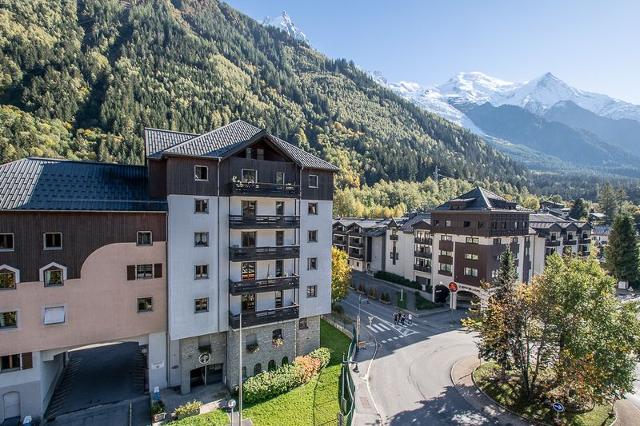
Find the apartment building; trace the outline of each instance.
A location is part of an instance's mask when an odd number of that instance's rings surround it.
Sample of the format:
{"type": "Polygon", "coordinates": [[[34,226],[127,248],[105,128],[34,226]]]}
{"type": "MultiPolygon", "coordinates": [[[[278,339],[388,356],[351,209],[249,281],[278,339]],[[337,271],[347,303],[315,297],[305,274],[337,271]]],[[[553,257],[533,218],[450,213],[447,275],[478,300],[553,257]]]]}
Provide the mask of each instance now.
{"type": "Polygon", "coordinates": [[[43,416],[64,368],[70,350],[111,342],[137,342],[146,361],[146,389],[175,387],[188,394],[194,386],[223,382],[230,388],[238,385],[240,373],[244,378],[292,361],[296,357],[320,346],[320,316],[331,310],[331,224],[334,166],[246,122],[238,121],[201,135],[154,129],[145,129],[146,165],[135,166],[30,158],[0,166],[0,421],[15,416],[43,416]]]}
{"type": "MultiPolygon", "coordinates": [[[[590,251],[591,225],[586,223],[545,213],[533,213],[481,187],[476,188],[447,202],[428,213],[410,215],[406,217],[381,220],[335,219],[334,224],[334,240],[339,235],[350,236],[350,232],[366,235],[364,242],[364,259],[369,262],[358,270],[374,272],[381,270],[405,277],[431,288],[433,299],[452,282],[478,288],[482,282],[491,282],[497,275],[500,254],[509,249],[514,254],[518,278],[524,282],[529,282],[533,275],[543,272],[545,258],[553,251],[587,257],[590,251]],[[378,263],[372,259],[382,259],[378,263]]],[[[350,245],[335,245],[339,248],[351,249],[350,245]]],[[[358,260],[350,254],[350,264],[358,260]]]]}
{"type": "Polygon", "coordinates": [[[25,415],[42,416],[48,405],[67,359],[68,351],[91,344],[113,342],[138,342],[147,359],[147,386],[166,387],[166,225],[166,201],[151,199],[146,186],[146,171],[144,167],[30,158],[0,165],[0,420],[25,415]]]}
{"type": "Polygon", "coordinates": [[[184,394],[193,386],[221,381],[232,387],[238,385],[240,371],[244,378],[292,361],[299,354],[318,348],[320,336],[320,315],[330,312],[331,226],[334,166],[243,121],[238,121],[199,136],[154,129],[145,130],[145,141],[150,181],[154,183],[153,194],[168,201],[168,224],[168,380],[170,386],[179,386],[184,394]],[[243,352],[243,366],[239,365],[239,351],[243,352]],[[239,331],[242,323],[242,342],[239,331]]]}

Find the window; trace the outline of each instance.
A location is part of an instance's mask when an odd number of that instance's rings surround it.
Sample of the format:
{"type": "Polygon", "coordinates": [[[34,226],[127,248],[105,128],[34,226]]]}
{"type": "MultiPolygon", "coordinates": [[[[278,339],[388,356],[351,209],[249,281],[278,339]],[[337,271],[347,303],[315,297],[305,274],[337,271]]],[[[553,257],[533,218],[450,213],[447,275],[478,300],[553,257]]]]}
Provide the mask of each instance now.
{"type": "Polygon", "coordinates": [[[441,235],[441,241],[452,241],[452,236],[450,235],[445,234],[441,235]]]}
{"type": "Polygon", "coordinates": [[[242,169],[241,172],[241,181],[247,183],[256,183],[257,181],[257,171],[253,169],[242,169]]]}
{"type": "Polygon", "coordinates": [[[256,216],[257,208],[257,203],[256,201],[252,201],[242,200],[241,204],[242,212],[242,216],[245,217],[254,217],[256,216]]]}
{"type": "Polygon", "coordinates": [[[477,237],[466,237],[466,243],[473,244],[479,244],[479,238],[477,237]]]}
{"type": "Polygon", "coordinates": [[[285,203],[284,201],[276,201],[275,205],[276,215],[281,216],[283,216],[284,215],[285,203]]]}
{"type": "Polygon", "coordinates": [[[21,367],[21,358],[20,354],[13,354],[0,357],[0,373],[19,370],[21,367]]]}
{"type": "Polygon", "coordinates": [[[209,167],[205,166],[196,165],[195,167],[194,165],[194,176],[196,181],[207,181],[208,179],[208,168],[209,167]]]}
{"type": "Polygon", "coordinates": [[[209,234],[208,232],[197,232],[195,233],[194,234],[194,243],[195,247],[208,247],[209,244],[208,240],[209,234]]]}
{"type": "Polygon", "coordinates": [[[300,318],[299,321],[299,330],[308,329],[308,327],[307,318],[300,318]]]}
{"type": "Polygon", "coordinates": [[[288,365],[289,363],[288,357],[286,356],[285,355],[282,359],[281,364],[283,366],[288,365]]]}
{"type": "Polygon", "coordinates": [[[140,246],[147,246],[152,245],[152,232],[150,231],[138,231],[137,234],[137,245],[140,246]]]}
{"type": "Polygon", "coordinates": [[[254,367],[254,375],[257,375],[261,373],[262,372],[262,368],[260,363],[256,363],[254,367]]]}
{"type": "Polygon", "coordinates": [[[448,272],[451,273],[452,271],[452,265],[447,263],[440,263],[440,271],[448,272]]]}
{"type": "Polygon", "coordinates": [[[63,286],[63,270],[54,268],[48,270],[44,271],[44,283],[45,287],[56,286],[63,286]]]}
{"type": "Polygon", "coordinates": [[[204,264],[205,265],[195,265],[195,279],[205,279],[209,277],[208,272],[208,265],[204,264]]]}
{"type": "Polygon", "coordinates": [[[2,269],[0,272],[0,290],[11,289],[16,289],[16,277],[15,272],[6,269],[2,269]]]}
{"type": "Polygon", "coordinates": [[[445,220],[445,227],[452,227],[452,221],[450,220],[445,220]]]}
{"type": "Polygon", "coordinates": [[[285,175],[283,171],[277,171],[276,174],[276,179],[275,183],[278,185],[284,185],[285,183],[285,175]]]}
{"type": "Polygon", "coordinates": [[[307,286],[307,298],[313,298],[317,297],[317,285],[309,285],[311,286],[307,286]]]}
{"type": "Polygon", "coordinates": [[[257,160],[264,160],[264,158],[265,150],[262,148],[257,148],[256,150],[257,156],[257,160]]]}
{"type": "Polygon", "coordinates": [[[194,303],[195,313],[208,312],[209,308],[208,306],[209,300],[209,298],[198,298],[194,300],[194,303]]]}
{"type": "Polygon", "coordinates": [[[56,232],[50,233],[44,233],[44,250],[54,250],[62,248],[62,233],[56,232]]]}
{"type": "Polygon", "coordinates": [[[245,150],[245,156],[247,159],[251,159],[252,157],[252,151],[253,151],[251,147],[247,147],[245,150]]]}
{"type": "Polygon", "coordinates": [[[276,370],[277,367],[276,364],[274,360],[270,360],[268,364],[268,371],[272,371],[276,370]]]}
{"type": "Polygon", "coordinates": [[[498,270],[492,270],[491,273],[491,278],[494,279],[498,277],[498,270]]]}
{"type": "Polygon", "coordinates": [[[275,344],[277,341],[281,341],[283,340],[283,336],[282,329],[274,329],[272,333],[272,340],[275,344]]]}
{"type": "Polygon", "coordinates": [[[284,244],[284,231],[276,231],[275,234],[275,242],[276,246],[283,246],[284,244]]]}
{"type": "Polygon", "coordinates": [[[283,307],[283,291],[281,290],[277,291],[275,291],[275,308],[278,309],[283,307]]]}
{"type": "Polygon", "coordinates": [[[209,213],[208,204],[208,200],[206,199],[195,199],[195,207],[194,209],[195,213],[201,213],[205,214],[209,213]]]}
{"type": "Polygon", "coordinates": [[[465,253],[465,259],[470,260],[478,260],[479,258],[480,257],[476,254],[469,253],[465,253]]]}
{"type": "Polygon", "coordinates": [[[0,329],[15,328],[17,327],[17,311],[11,311],[7,312],[0,312],[0,329]]]}
{"type": "Polygon", "coordinates": [[[312,202],[308,203],[308,215],[317,215],[318,213],[318,203],[310,203],[312,202]]]}
{"type": "Polygon", "coordinates": [[[256,278],[256,262],[242,262],[241,265],[241,278],[243,281],[250,280],[255,280],[256,278]]]}
{"type": "Polygon", "coordinates": [[[494,245],[498,245],[502,244],[501,238],[495,238],[493,239],[493,243],[494,245]]]}
{"type": "Polygon", "coordinates": [[[284,275],[284,261],[283,259],[279,259],[275,261],[275,276],[278,277],[283,277],[284,275]]]}
{"type": "Polygon", "coordinates": [[[463,221],[463,227],[466,228],[470,227],[471,225],[470,221],[463,221]]]}
{"type": "Polygon", "coordinates": [[[477,277],[478,275],[478,269],[474,268],[466,267],[464,269],[464,275],[467,276],[477,277]]]}
{"type": "Polygon", "coordinates": [[[309,175],[308,178],[308,186],[311,188],[318,188],[318,176],[316,175],[309,175]]]}
{"type": "Polygon", "coordinates": [[[316,230],[309,230],[308,233],[308,242],[316,242],[318,241],[317,236],[318,238],[318,231],[316,230]]]}
{"type": "Polygon", "coordinates": [[[445,250],[440,250],[439,254],[441,255],[439,256],[447,256],[452,257],[454,252],[445,250]]]}
{"type": "Polygon", "coordinates": [[[307,270],[317,270],[317,258],[315,257],[314,257],[306,259],[308,260],[307,270]]]}
{"type": "Polygon", "coordinates": [[[153,309],[152,301],[152,297],[144,297],[142,298],[137,298],[137,311],[138,313],[147,312],[151,312],[153,309]]]}
{"type": "Polygon", "coordinates": [[[136,279],[149,279],[153,277],[153,265],[151,264],[139,264],[141,265],[136,265],[136,279]]]}
{"type": "Polygon", "coordinates": [[[14,249],[14,235],[10,233],[3,233],[1,234],[0,235],[0,251],[13,251],[14,249]]]}
{"type": "Polygon", "coordinates": [[[253,232],[242,232],[241,237],[241,247],[256,247],[256,238],[257,234],[254,230],[253,232]]]}
{"type": "Polygon", "coordinates": [[[44,322],[43,320],[44,325],[60,324],[65,322],[65,306],[58,306],[56,307],[51,307],[45,308],[44,313],[44,322]]]}
{"type": "Polygon", "coordinates": [[[511,243],[517,244],[518,242],[518,237],[512,237],[511,239],[511,243]]]}

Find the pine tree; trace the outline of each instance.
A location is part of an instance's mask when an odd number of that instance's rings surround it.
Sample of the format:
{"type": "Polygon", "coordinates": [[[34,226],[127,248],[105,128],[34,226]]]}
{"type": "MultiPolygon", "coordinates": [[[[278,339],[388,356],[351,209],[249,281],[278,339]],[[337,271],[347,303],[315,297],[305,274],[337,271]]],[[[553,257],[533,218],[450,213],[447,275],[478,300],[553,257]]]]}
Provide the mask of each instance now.
{"type": "Polygon", "coordinates": [[[633,220],[630,215],[620,214],[614,220],[607,247],[605,248],[606,266],[609,271],[620,281],[627,281],[631,284],[637,284],[639,276],[640,258],[638,250],[638,243],[633,220]]]}
{"type": "Polygon", "coordinates": [[[621,191],[616,191],[608,181],[603,186],[598,193],[598,203],[602,212],[605,214],[605,221],[607,224],[611,224],[616,216],[619,210],[621,202],[624,197],[624,193],[621,191]]]}
{"type": "Polygon", "coordinates": [[[570,217],[578,220],[586,218],[588,215],[588,213],[585,202],[583,198],[577,198],[574,202],[569,214],[570,217]]]}
{"type": "Polygon", "coordinates": [[[500,261],[497,276],[494,282],[494,288],[497,288],[496,295],[499,299],[505,298],[508,293],[513,290],[513,288],[518,278],[513,255],[511,251],[507,248],[500,257],[500,261]]]}

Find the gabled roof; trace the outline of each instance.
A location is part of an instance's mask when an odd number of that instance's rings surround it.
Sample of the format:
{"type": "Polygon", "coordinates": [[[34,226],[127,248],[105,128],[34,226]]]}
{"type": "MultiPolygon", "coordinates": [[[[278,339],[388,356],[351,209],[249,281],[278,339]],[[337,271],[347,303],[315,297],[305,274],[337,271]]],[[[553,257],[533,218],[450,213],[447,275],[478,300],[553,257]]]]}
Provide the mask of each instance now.
{"type": "MultiPolygon", "coordinates": [[[[416,213],[411,215],[406,219],[402,225],[401,230],[405,232],[413,232],[414,227],[417,223],[425,221],[430,223],[431,213],[416,213]]],[[[419,229],[424,229],[423,227],[419,229]]]]}
{"type": "Polygon", "coordinates": [[[569,218],[560,217],[547,213],[530,213],[529,224],[532,229],[540,231],[545,230],[553,230],[557,231],[574,229],[572,230],[590,229],[592,225],[569,218]]]}
{"type": "Polygon", "coordinates": [[[147,191],[147,181],[146,168],[142,166],[125,165],[38,158],[25,158],[0,166],[0,210],[45,210],[140,211],[166,211],[166,202],[151,199],[147,191]]]}
{"type": "Polygon", "coordinates": [[[147,156],[158,159],[164,155],[179,155],[218,158],[223,158],[253,139],[265,138],[294,162],[303,167],[307,168],[338,171],[337,167],[283,140],[269,134],[265,131],[242,120],[238,120],[221,127],[200,135],[172,132],[163,135],[158,129],[145,129],[145,141],[147,149],[147,156]]]}
{"type": "Polygon", "coordinates": [[[498,195],[488,190],[478,186],[470,191],[455,198],[447,202],[436,208],[436,210],[485,210],[489,211],[500,210],[517,210],[517,203],[509,201],[498,195]]]}

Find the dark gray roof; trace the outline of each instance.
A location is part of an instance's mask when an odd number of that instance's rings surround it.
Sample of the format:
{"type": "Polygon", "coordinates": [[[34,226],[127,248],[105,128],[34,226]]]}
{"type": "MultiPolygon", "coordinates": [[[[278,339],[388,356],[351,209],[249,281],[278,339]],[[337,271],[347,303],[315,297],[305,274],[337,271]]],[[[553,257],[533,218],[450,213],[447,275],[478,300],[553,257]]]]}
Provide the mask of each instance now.
{"type": "Polygon", "coordinates": [[[158,157],[161,153],[169,148],[179,144],[196,136],[198,134],[171,131],[167,130],[149,128],[145,128],[144,133],[145,147],[146,155],[149,157],[158,157]]]}
{"type": "Polygon", "coordinates": [[[436,208],[436,210],[517,210],[517,204],[507,200],[491,191],[478,186],[470,191],[455,198],[447,202],[436,208]]]}
{"type": "Polygon", "coordinates": [[[401,230],[405,232],[413,232],[413,226],[417,223],[423,221],[430,222],[431,214],[429,213],[415,213],[417,214],[410,215],[404,222],[401,227],[401,230]]]}
{"type": "Polygon", "coordinates": [[[562,229],[566,229],[570,227],[574,227],[578,229],[589,228],[592,226],[587,223],[568,218],[559,217],[548,213],[531,213],[529,219],[530,227],[536,230],[543,230],[550,229],[554,227],[562,229]]]}
{"type": "Polygon", "coordinates": [[[0,210],[52,210],[135,211],[166,211],[166,202],[150,199],[147,190],[146,168],[142,166],[125,165],[38,158],[27,158],[0,165],[0,210]]]}
{"type": "Polygon", "coordinates": [[[296,163],[306,168],[319,169],[334,171],[339,171],[337,167],[283,140],[271,135],[260,129],[242,120],[237,120],[227,125],[201,135],[192,135],[188,138],[177,141],[186,134],[171,132],[171,135],[164,135],[156,134],[157,130],[151,129],[145,130],[145,138],[151,137],[155,141],[153,147],[147,141],[147,155],[152,151],[154,157],[160,156],[164,153],[177,155],[202,156],[216,158],[221,158],[262,132],[272,143],[278,147],[296,163]],[[152,130],[151,134],[146,132],[152,130]],[[156,150],[163,146],[164,148],[156,150]]]}

